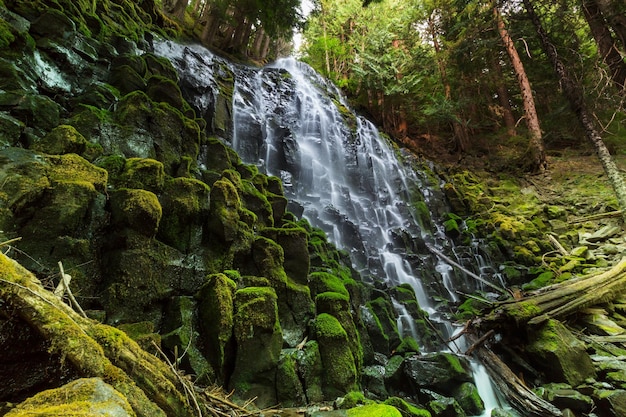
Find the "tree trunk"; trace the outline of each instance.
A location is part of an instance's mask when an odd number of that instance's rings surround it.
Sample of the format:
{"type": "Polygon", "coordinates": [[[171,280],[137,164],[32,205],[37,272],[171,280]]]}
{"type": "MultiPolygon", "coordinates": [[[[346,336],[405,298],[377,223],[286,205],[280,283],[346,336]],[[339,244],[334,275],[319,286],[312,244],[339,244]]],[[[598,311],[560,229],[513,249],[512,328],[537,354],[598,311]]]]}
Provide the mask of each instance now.
{"type": "Polygon", "coordinates": [[[619,92],[623,94],[626,83],[626,64],[622,56],[616,46],[612,35],[601,12],[596,0],[584,0],[582,10],[597,45],[602,61],[608,66],[611,79],[619,92]]]}
{"type": "Polygon", "coordinates": [[[598,0],[597,3],[604,17],[609,23],[616,36],[621,42],[621,46],[622,52],[626,52],[626,9],[623,0],[598,0]]]}
{"type": "MultiPolygon", "coordinates": [[[[441,50],[434,24],[432,18],[428,18],[428,26],[433,42],[433,46],[435,50],[437,63],[444,88],[445,100],[450,101],[451,99],[451,86],[448,79],[445,62],[440,58],[441,50]]],[[[462,117],[458,117],[452,121],[454,136],[458,151],[463,152],[469,148],[469,135],[467,131],[467,127],[461,123],[462,117]]]]}
{"type": "Polygon", "coordinates": [[[597,275],[568,280],[558,284],[543,288],[531,295],[518,300],[507,302],[500,305],[495,309],[495,313],[485,318],[481,324],[490,327],[497,323],[513,323],[517,326],[539,324],[551,318],[561,319],[593,305],[609,302],[621,296],[626,290],[626,258],[624,258],[610,270],[597,275]]]}
{"type": "Polygon", "coordinates": [[[511,38],[506,28],[498,7],[494,7],[494,15],[497,23],[498,31],[517,77],[521,93],[526,122],[530,134],[529,146],[531,155],[531,159],[529,168],[531,172],[543,172],[547,167],[547,163],[541,129],[538,116],[536,110],[531,86],[522,62],[511,38]]]}
{"type": "Polygon", "coordinates": [[[619,206],[622,211],[624,220],[626,223],[626,185],[622,176],[595,126],[591,115],[586,106],[581,88],[576,83],[572,77],[568,74],[567,70],[558,55],[555,47],[549,38],[542,25],[533,7],[531,0],[523,0],[525,6],[528,14],[538,34],[542,47],[552,62],[562,87],[563,92],[582,125],[586,133],[588,140],[590,140],[594,147],[606,174],[615,192],[619,206]]]}
{"type": "Polygon", "coordinates": [[[508,91],[505,84],[501,66],[498,61],[494,60],[493,65],[494,71],[496,75],[496,82],[497,84],[496,89],[501,108],[502,108],[502,115],[508,136],[516,136],[516,123],[512,108],[508,91]]]}

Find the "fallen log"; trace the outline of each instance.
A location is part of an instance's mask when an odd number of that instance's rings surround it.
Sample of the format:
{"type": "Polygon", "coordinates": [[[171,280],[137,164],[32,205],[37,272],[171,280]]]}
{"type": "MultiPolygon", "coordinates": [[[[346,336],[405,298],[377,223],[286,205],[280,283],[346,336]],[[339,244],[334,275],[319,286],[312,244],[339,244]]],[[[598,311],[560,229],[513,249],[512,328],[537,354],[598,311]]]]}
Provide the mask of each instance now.
{"type": "Polygon", "coordinates": [[[563,318],[591,306],[608,302],[615,300],[626,291],[626,257],[608,271],[595,275],[581,277],[543,288],[520,299],[507,301],[500,304],[488,315],[482,318],[481,323],[489,327],[506,322],[515,322],[518,326],[526,324],[535,325],[540,324],[551,318],[563,318]]]}
{"type": "Polygon", "coordinates": [[[552,404],[539,397],[529,388],[524,383],[520,378],[515,375],[507,365],[480,340],[474,334],[468,334],[467,339],[473,345],[472,353],[485,367],[497,389],[509,403],[509,404],[523,415],[529,417],[558,417],[563,416],[562,412],[552,404]]]}

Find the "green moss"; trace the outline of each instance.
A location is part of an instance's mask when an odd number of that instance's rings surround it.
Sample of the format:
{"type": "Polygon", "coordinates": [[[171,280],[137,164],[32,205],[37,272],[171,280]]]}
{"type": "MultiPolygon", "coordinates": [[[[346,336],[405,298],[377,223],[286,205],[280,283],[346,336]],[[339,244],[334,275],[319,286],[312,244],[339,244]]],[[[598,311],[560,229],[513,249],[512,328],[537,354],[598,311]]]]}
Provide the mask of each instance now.
{"type": "Polygon", "coordinates": [[[204,337],[209,342],[206,347],[207,357],[218,374],[218,378],[222,381],[226,378],[226,348],[233,335],[233,324],[234,304],[233,297],[236,287],[235,282],[224,274],[213,274],[208,276],[205,283],[199,292],[198,297],[200,301],[198,310],[200,321],[200,330],[204,337]]]}
{"type": "Polygon", "coordinates": [[[530,291],[538,289],[546,286],[551,283],[555,276],[554,272],[550,271],[545,271],[528,283],[523,285],[522,288],[525,291],[530,291]]]}
{"type": "Polygon", "coordinates": [[[402,339],[401,344],[396,348],[395,352],[398,354],[412,354],[420,352],[419,344],[411,337],[406,337],[402,339]]]}
{"type": "Polygon", "coordinates": [[[161,203],[163,210],[163,217],[160,224],[157,238],[183,252],[187,252],[201,244],[202,238],[202,222],[209,216],[209,202],[210,190],[208,186],[202,182],[194,179],[181,177],[172,179],[166,182],[161,199],[161,203]]]}
{"type": "Polygon", "coordinates": [[[113,388],[98,378],[86,378],[73,381],[59,388],[43,391],[28,399],[9,412],[6,416],[17,417],[38,415],[55,416],[53,415],[97,417],[104,410],[111,413],[129,415],[135,414],[125,397],[113,388]]]}
{"type": "Polygon", "coordinates": [[[541,309],[531,301],[523,301],[516,303],[516,307],[514,310],[510,310],[509,314],[513,316],[511,317],[518,323],[524,323],[537,315],[541,312],[541,309]]]}
{"type": "Polygon", "coordinates": [[[340,402],[339,409],[348,409],[356,407],[360,405],[368,404],[373,402],[366,399],[364,394],[360,391],[353,391],[348,393],[343,397],[343,401],[340,402]]]}
{"type": "Polygon", "coordinates": [[[392,406],[403,412],[403,416],[414,417],[431,417],[431,413],[427,410],[416,406],[399,397],[391,397],[386,399],[384,403],[392,406]]]}
{"type": "Polygon", "coordinates": [[[67,125],[59,125],[50,132],[40,141],[34,144],[31,148],[35,150],[50,154],[58,155],[62,154],[71,153],[81,154],[85,151],[87,142],[84,136],[77,131],[73,126],[67,125]]]}
{"type": "Polygon", "coordinates": [[[314,336],[318,342],[323,366],[326,371],[324,375],[324,383],[323,388],[326,398],[331,399],[357,389],[358,375],[354,357],[348,341],[348,335],[337,319],[330,314],[322,313],[316,317],[313,327],[313,332],[314,336]]]}
{"type": "Polygon", "coordinates": [[[111,194],[111,202],[112,222],[120,226],[126,226],[149,237],[153,237],[156,233],[162,216],[162,208],[155,194],[149,191],[134,189],[121,189],[111,194]]]}
{"type": "Polygon", "coordinates": [[[115,184],[120,188],[131,188],[142,189],[158,193],[162,192],[165,180],[164,168],[162,163],[153,159],[145,158],[128,158],[125,162],[123,170],[118,178],[118,184],[115,184]]]}
{"type": "Polygon", "coordinates": [[[312,272],[309,276],[309,285],[312,291],[312,295],[316,296],[318,294],[328,292],[332,292],[344,295],[345,297],[349,297],[349,293],[340,278],[333,274],[326,272],[312,272]]]}
{"type": "Polygon", "coordinates": [[[48,176],[53,181],[66,181],[74,179],[79,181],[91,183],[98,192],[105,192],[108,176],[107,171],[92,164],[80,156],[72,154],[57,156],[48,156],[46,159],[50,165],[48,176]]]}
{"type": "Polygon", "coordinates": [[[373,404],[369,405],[366,405],[350,409],[346,412],[348,417],[402,417],[402,414],[394,407],[390,405],[382,404],[373,404]]]}

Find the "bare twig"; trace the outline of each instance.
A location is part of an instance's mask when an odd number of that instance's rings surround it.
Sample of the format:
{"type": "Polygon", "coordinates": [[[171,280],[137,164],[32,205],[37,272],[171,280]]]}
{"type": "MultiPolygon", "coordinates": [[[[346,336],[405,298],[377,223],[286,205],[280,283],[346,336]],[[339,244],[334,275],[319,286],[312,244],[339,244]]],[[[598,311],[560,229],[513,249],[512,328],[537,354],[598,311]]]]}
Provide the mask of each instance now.
{"type": "Polygon", "coordinates": [[[71,279],[71,275],[65,274],[63,266],[61,260],[58,263],[60,269],[61,279],[61,283],[63,283],[63,286],[59,285],[55,291],[55,295],[62,297],[64,291],[66,292],[71,302],[74,307],[83,317],[87,318],[87,316],[82,308],[79,304],[71,291],[69,287],[69,283],[71,279]],[[58,290],[60,292],[60,296],[57,293],[58,290]],[[58,288],[61,287],[61,290],[58,288]]]}

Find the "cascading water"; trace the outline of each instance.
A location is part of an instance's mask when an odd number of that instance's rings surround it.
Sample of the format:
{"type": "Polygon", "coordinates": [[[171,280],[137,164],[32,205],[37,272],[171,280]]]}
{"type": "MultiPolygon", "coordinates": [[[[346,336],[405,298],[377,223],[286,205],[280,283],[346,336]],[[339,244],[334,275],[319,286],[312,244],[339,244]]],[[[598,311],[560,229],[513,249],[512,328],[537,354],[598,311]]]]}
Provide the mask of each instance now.
{"type": "MultiPolygon", "coordinates": [[[[264,172],[281,178],[293,213],[308,219],[311,224],[324,230],[337,246],[349,252],[354,265],[365,280],[383,282],[389,287],[407,283],[411,285],[422,308],[433,318],[439,320],[439,313],[432,299],[443,298],[453,302],[458,301],[457,290],[474,291],[477,282],[466,279],[447,263],[433,256],[428,247],[446,250],[453,256],[452,246],[439,226],[430,219],[439,217],[435,203],[444,201],[435,176],[415,170],[410,156],[390,144],[368,120],[352,112],[338,89],[305,65],[293,59],[283,59],[262,69],[239,66],[234,67],[199,47],[162,42],[155,45],[155,52],[169,58],[185,76],[181,82],[192,85],[195,91],[206,91],[206,96],[194,96],[190,100],[202,117],[212,124],[217,123],[211,114],[231,109],[221,109],[217,92],[220,79],[228,78],[225,68],[233,74],[235,87],[232,98],[232,126],[213,126],[237,152],[244,162],[257,165],[264,172]]],[[[398,313],[398,327],[403,333],[417,337],[408,312],[394,300],[398,313]]],[[[475,367],[476,381],[486,400],[497,401],[490,391],[490,384],[479,367],[475,367]]],[[[444,338],[452,334],[454,328],[447,322],[443,322],[444,338]]],[[[497,405],[486,404],[487,411],[497,405]]],[[[479,267],[488,269],[484,263],[479,267]]]]}

